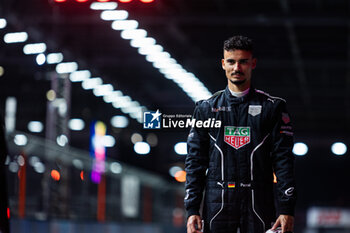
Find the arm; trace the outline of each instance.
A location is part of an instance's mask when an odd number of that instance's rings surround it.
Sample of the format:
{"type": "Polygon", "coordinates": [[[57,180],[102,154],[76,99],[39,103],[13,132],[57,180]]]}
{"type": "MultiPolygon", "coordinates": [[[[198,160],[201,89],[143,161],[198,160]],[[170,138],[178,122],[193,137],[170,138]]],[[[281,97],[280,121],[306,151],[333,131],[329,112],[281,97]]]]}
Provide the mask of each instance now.
{"type": "Polygon", "coordinates": [[[277,105],[274,112],[273,121],[274,122],[272,134],[273,145],[272,146],[272,158],[273,166],[277,179],[277,190],[278,212],[279,216],[273,229],[280,225],[282,226],[282,232],[291,231],[293,230],[294,218],[294,211],[296,199],[296,193],[294,173],[294,155],[292,154],[293,142],[293,131],[288,112],[287,113],[285,101],[280,101],[277,105]]]}
{"type": "MultiPolygon", "coordinates": [[[[199,229],[201,229],[200,219],[199,214],[200,205],[202,200],[203,192],[205,186],[206,174],[205,174],[208,167],[209,153],[209,137],[207,129],[193,127],[190,131],[187,142],[187,146],[188,152],[185,163],[186,179],[185,187],[186,191],[186,195],[184,201],[188,217],[188,227],[194,228],[194,224],[197,224],[199,229]]],[[[205,120],[205,117],[200,108],[201,102],[198,102],[193,115],[193,118],[198,119],[205,120]]],[[[189,232],[195,232],[194,230],[189,232]]]]}

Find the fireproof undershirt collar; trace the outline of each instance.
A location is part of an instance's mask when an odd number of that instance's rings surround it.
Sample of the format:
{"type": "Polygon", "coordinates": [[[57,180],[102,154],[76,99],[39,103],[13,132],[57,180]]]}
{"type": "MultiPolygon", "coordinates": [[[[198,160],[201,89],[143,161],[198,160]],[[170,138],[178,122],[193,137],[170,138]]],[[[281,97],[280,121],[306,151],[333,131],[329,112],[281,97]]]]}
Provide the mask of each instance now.
{"type": "Polygon", "coordinates": [[[236,92],[232,91],[229,87],[229,90],[232,96],[233,95],[235,97],[239,98],[244,96],[248,94],[250,89],[250,88],[247,89],[241,92],[236,92]]]}

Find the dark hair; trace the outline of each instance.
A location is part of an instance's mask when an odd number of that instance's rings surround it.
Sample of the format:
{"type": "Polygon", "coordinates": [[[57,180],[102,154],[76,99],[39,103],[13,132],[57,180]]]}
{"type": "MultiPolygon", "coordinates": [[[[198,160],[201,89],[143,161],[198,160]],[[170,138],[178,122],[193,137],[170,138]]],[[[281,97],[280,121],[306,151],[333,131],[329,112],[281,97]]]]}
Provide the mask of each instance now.
{"type": "Polygon", "coordinates": [[[252,39],[249,38],[241,35],[239,35],[231,37],[224,42],[224,50],[228,51],[235,50],[243,50],[253,52],[253,43],[252,39]]]}

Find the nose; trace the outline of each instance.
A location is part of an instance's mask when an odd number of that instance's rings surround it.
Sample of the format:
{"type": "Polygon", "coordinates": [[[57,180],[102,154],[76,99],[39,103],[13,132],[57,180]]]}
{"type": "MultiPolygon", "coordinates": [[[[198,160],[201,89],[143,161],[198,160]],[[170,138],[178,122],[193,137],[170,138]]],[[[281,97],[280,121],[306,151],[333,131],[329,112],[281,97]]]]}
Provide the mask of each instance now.
{"type": "Polygon", "coordinates": [[[235,63],[233,69],[234,67],[234,71],[240,71],[241,68],[239,63],[237,62],[235,63]]]}

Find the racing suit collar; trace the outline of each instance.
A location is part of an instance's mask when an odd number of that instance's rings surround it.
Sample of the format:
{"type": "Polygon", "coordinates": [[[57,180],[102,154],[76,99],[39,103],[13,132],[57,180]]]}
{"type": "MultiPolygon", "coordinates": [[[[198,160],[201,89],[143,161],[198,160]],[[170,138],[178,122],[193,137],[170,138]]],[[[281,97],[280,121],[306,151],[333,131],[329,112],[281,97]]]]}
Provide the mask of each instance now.
{"type": "Polygon", "coordinates": [[[230,104],[238,104],[244,102],[246,102],[251,96],[254,91],[254,89],[251,85],[250,88],[249,93],[241,97],[236,97],[232,95],[228,87],[229,86],[226,86],[225,91],[225,95],[230,104]]]}

